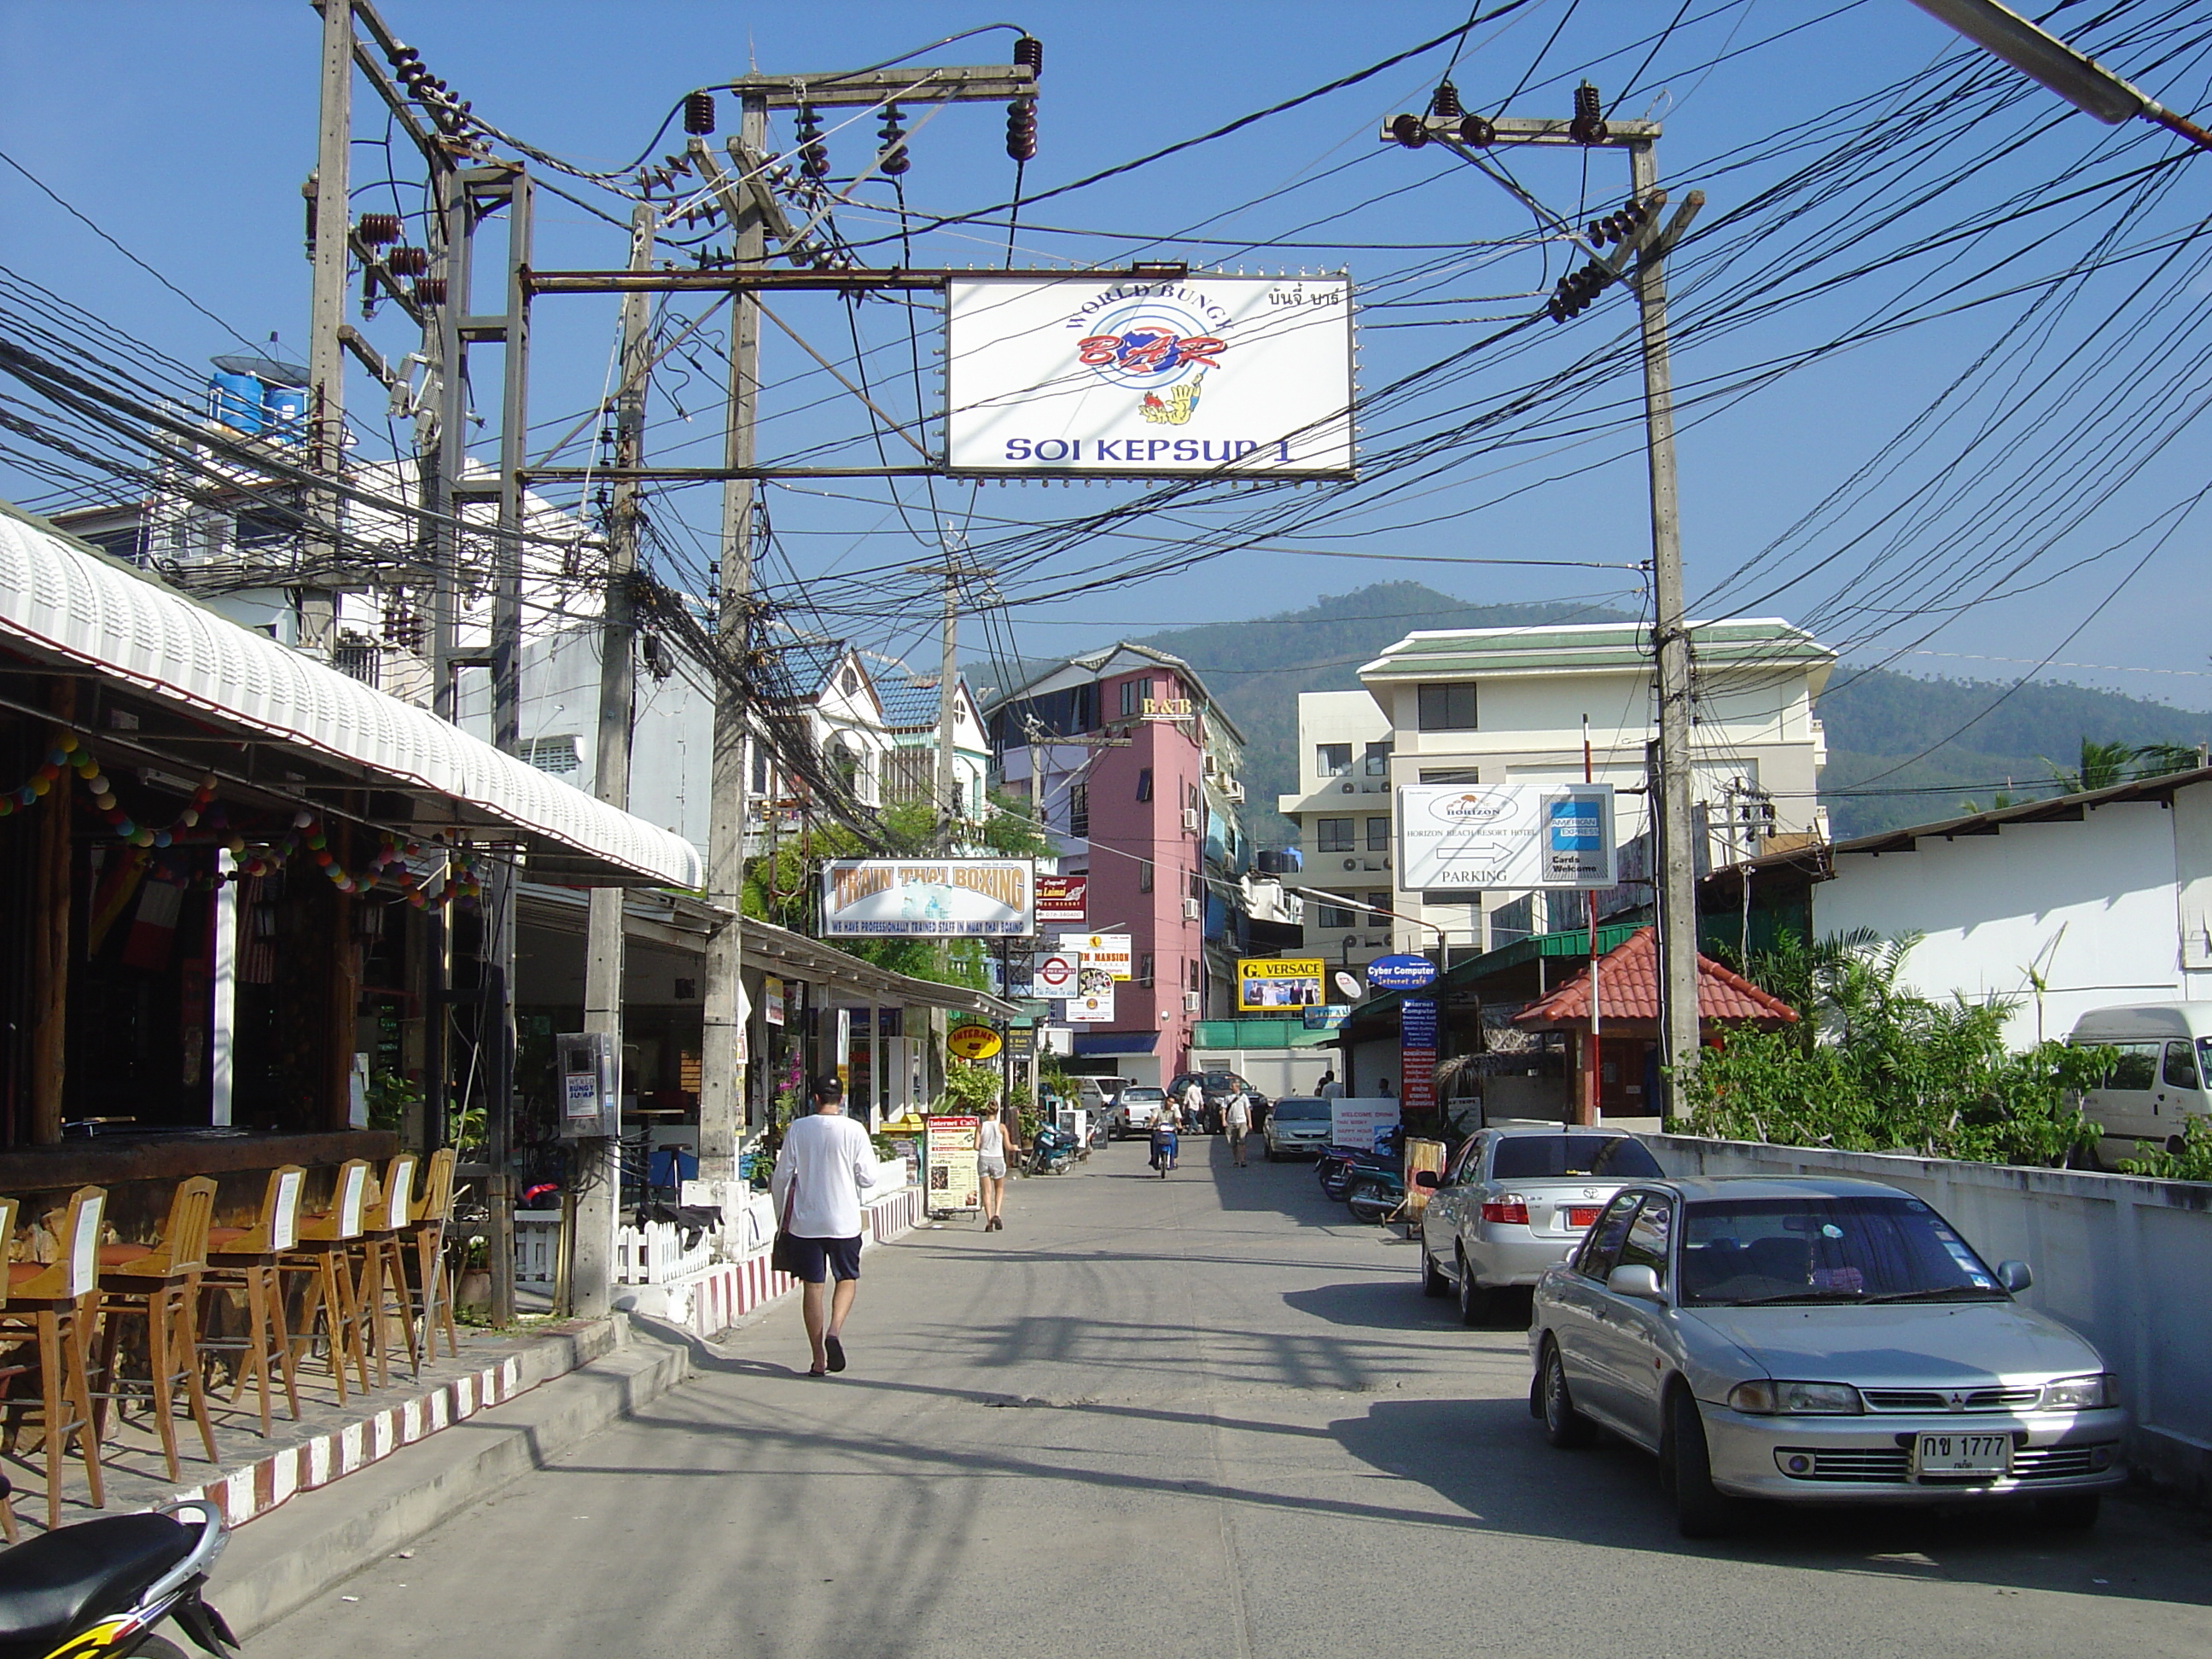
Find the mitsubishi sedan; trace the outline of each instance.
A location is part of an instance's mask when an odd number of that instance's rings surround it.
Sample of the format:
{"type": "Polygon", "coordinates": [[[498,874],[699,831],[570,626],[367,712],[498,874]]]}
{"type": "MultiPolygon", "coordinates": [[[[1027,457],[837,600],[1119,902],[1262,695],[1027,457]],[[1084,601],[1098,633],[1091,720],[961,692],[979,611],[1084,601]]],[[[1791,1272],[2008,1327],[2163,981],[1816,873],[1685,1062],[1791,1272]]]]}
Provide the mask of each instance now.
{"type": "Polygon", "coordinates": [[[1614,1195],[1573,1255],[1543,1275],[1534,1297],[1531,1408],[1555,1447],[1586,1445],[1598,1425],[1661,1456],[1669,1473],[1683,1534],[1710,1537],[1729,1529],[1746,1497],[1804,1503],[1976,1503],[2033,1499],[2043,1520],[2068,1528],[2094,1525],[2103,1490],[2121,1484],[2126,1418],[2099,1352],[2081,1336],[2014,1299],[2032,1280],[2026,1263],[1987,1264],[1936,1209],[1910,1194],[1873,1182],[1827,1178],[1739,1177],[1633,1182],[1614,1195]]]}
{"type": "Polygon", "coordinates": [[[1479,1326],[1491,1316],[1501,1295],[1516,1287],[1528,1286],[1575,1248],[1624,1180],[1662,1176],[1661,1168],[1640,1141],[1616,1132],[1540,1124],[1488,1127],[1473,1136],[1442,1176],[1416,1176],[1420,1184],[1432,1187],[1421,1221],[1423,1289],[1431,1297],[1456,1294],[1463,1323],[1479,1326]]]}

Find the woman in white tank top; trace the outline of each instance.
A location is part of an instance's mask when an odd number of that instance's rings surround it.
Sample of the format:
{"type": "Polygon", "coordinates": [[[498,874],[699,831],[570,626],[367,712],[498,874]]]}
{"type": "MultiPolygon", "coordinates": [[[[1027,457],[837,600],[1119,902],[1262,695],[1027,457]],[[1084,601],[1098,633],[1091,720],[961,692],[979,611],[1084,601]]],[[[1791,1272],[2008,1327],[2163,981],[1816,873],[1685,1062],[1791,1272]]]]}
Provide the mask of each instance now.
{"type": "Polygon", "coordinates": [[[1008,1148],[1006,1130],[997,1112],[988,1112],[980,1118],[978,1133],[979,1191],[984,1231],[1004,1230],[1000,1212],[1008,1165],[1008,1148]]]}

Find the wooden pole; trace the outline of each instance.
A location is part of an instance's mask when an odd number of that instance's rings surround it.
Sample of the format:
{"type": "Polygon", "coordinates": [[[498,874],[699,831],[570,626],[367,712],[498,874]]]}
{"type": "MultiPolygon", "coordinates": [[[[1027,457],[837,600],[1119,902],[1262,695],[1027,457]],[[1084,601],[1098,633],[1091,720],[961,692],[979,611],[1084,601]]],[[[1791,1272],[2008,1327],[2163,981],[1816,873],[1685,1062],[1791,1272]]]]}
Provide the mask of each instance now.
{"type": "MultiPolygon", "coordinates": [[[[356,1030],[359,980],[354,927],[355,898],[333,885],[331,889],[331,927],[330,967],[328,977],[325,1122],[330,1130],[341,1131],[349,1128],[350,1080],[356,1030]]],[[[350,868],[353,848],[350,826],[325,821],[329,848],[339,867],[350,868]]]]}
{"type": "MultiPolygon", "coordinates": [[[[75,773],[65,766],[40,805],[33,869],[29,1101],[30,1139],[34,1144],[52,1144],[61,1140],[66,1058],[67,986],[70,966],[71,884],[71,793],[75,773]]],[[[52,684],[48,704],[58,720],[67,721],[75,717],[76,683],[64,679],[52,684]]]]}

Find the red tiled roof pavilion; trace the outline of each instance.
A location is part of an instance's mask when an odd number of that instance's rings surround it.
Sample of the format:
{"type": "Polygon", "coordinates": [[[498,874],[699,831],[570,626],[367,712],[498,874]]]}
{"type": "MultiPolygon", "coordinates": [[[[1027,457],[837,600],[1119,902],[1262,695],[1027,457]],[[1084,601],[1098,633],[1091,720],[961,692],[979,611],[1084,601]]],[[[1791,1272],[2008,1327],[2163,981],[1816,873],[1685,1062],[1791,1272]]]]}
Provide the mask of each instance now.
{"type": "MultiPolygon", "coordinates": [[[[1597,962],[1600,1024],[1608,1035],[1656,1034],[1660,1014],[1659,967],[1656,929],[1644,927],[1597,962]]],[[[1773,1030],[1797,1021],[1796,1009],[1701,954],[1697,957],[1699,1024],[1719,1024],[1773,1030]]],[[[1512,1017],[1514,1024],[1532,1030],[1587,1030],[1589,1018],[1589,972],[1587,969],[1512,1017]]]]}

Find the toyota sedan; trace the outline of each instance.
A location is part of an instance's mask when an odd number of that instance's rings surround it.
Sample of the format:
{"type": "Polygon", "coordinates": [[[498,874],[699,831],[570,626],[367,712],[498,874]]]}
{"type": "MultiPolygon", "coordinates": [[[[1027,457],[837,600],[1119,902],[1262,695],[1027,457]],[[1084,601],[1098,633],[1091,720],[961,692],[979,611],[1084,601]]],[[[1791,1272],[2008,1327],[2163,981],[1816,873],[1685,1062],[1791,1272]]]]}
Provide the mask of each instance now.
{"type": "Polygon", "coordinates": [[[1974,1503],[2032,1498],[2046,1522],[2076,1528],[2094,1524],[2102,1490],[2122,1483],[2125,1416],[2099,1352],[2080,1335],[2014,1300],[2032,1282],[2026,1263],[1987,1264],[1938,1212],[1916,1196],[1876,1182],[1824,1178],[1738,1177],[1631,1182],[1612,1199],[1575,1254],[1541,1279],[1533,1301],[1531,1409],[1556,1447],[1584,1445],[1598,1424],[1661,1456],[1670,1474],[1682,1533],[1704,1537],[1727,1530],[1743,1497],[1815,1503],[1974,1503]]]}

